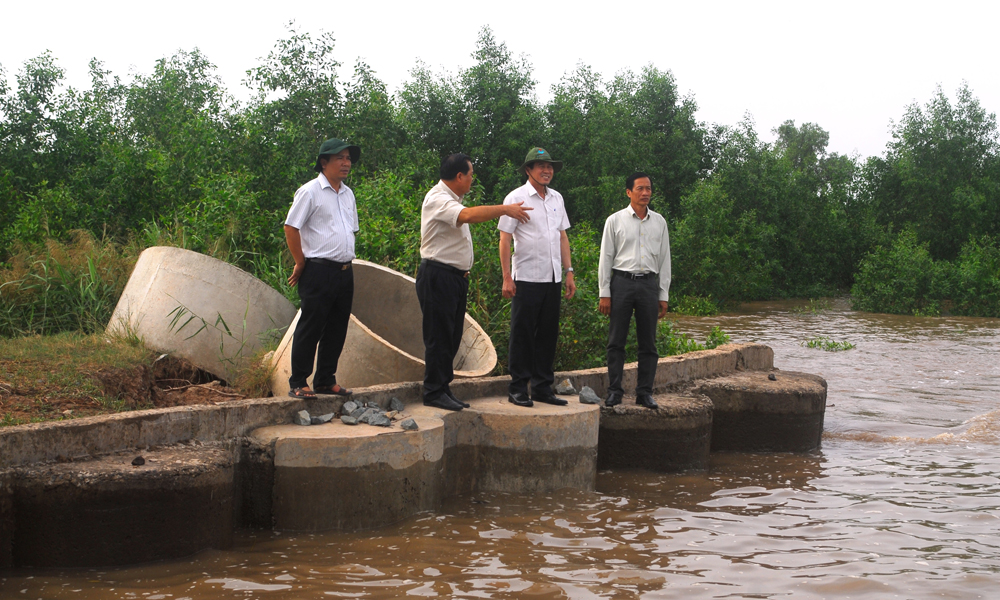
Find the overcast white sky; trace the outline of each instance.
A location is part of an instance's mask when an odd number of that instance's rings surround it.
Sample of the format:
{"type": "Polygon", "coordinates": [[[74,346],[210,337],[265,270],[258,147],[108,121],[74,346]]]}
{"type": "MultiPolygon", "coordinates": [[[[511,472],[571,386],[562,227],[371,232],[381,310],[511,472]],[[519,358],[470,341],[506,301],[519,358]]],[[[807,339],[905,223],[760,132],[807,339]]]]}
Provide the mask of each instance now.
{"type": "Polygon", "coordinates": [[[837,2],[574,2],[436,3],[413,1],[282,0],[274,2],[191,1],[147,2],[100,0],[88,2],[1,0],[0,62],[11,82],[24,61],[49,49],[67,72],[67,82],[77,87],[88,87],[87,62],[94,56],[124,79],[132,72],[150,73],[155,59],[197,47],[215,64],[229,91],[240,97],[242,77],[287,33],[286,24],[293,19],[302,32],[333,31],[343,76],[349,77],[357,57],[365,59],[392,91],[399,88],[418,58],[437,71],[468,67],[479,29],[486,24],[516,54],[526,54],[533,65],[539,99],[548,99],[550,87],[582,61],[607,77],[623,69],[640,70],[646,63],[673,72],[682,93],[693,93],[700,108],[698,118],[708,123],[734,124],[750,113],[764,139],[774,139],[769,131],[785,120],[816,123],[830,132],[830,150],[845,154],[880,155],[889,139],[890,121],[899,119],[911,102],[926,103],[939,83],[951,99],[964,79],[989,113],[1000,111],[1000,80],[995,43],[1000,3],[988,1],[916,2],[843,1],[837,2]]]}

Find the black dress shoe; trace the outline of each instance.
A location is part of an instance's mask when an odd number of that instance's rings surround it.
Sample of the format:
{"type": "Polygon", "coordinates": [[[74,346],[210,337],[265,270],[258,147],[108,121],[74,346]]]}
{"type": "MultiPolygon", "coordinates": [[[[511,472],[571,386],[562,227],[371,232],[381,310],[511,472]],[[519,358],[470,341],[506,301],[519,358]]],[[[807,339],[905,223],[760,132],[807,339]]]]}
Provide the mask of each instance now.
{"type": "Polygon", "coordinates": [[[610,393],[605,401],[605,407],[612,407],[621,404],[622,400],[622,394],[617,392],[610,393]]]}
{"type": "Polygon", "coordinates": [[[449,389],[446,394],[452,401],[460,405],[464,408],[469,408],[471,405],[458,399],[449,389]]]}
{"type": "Polygon", "coordinates": [[[532,393],[532,400],[535,402],[540,402],[558,406],[564,406],[569,403],[565,400],[561,399],[550,392],[548,393],[532,393]]]}
{"type": "Polygon", "coordinates": [[[651,409],[658,409],[658,405],[651,395],[647,394],[639,394],[637,397],[636,404],[643,407],[651,409]]]}
{"type": "Polygon", "coordinates": [[[423,405],[453,411],[460,411],[464,408],[461,404],[454,402],[448,395],[442,395],[430,400],[424,399],[423,405]]]}
{"type": "Polygon", "coordinates": [[[533,403],[531,399],[524,393],[511,393],[508,397],[508,401],[513,404],[523,407],[532,407],[533,403]]]}

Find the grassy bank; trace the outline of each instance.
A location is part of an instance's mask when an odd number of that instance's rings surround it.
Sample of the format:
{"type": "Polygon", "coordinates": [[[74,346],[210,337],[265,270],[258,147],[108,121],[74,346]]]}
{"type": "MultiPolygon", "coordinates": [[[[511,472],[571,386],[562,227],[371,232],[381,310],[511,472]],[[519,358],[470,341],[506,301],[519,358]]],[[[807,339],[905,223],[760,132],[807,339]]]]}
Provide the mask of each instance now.
{"type": "Polygon", "coordinates": [[[102,335],[88,335],[77,333],[62,333],[50,336],[31,336],[13,339],[0,339],[0,425],[11,425],[57,419],[62,419],[153,407],[149,392],[153,361],[157,356],[144,347],[121,340],[109,339],[102,335]]]}

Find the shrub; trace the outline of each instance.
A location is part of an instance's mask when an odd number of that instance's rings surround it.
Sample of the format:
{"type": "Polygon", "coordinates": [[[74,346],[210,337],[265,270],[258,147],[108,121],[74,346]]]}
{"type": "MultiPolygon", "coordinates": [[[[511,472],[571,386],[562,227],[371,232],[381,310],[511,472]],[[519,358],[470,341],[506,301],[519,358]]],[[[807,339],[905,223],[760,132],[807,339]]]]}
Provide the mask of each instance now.
{"type": "Polygon", "coordinates": [[[674,299],[670,303],[670,307],[671,311],[682,315],[697,316],[711,316],[719,313],[719,308],[709,295],[708,297],[682,295],[674,299]]]}
{"type": "Polygon", "coordinates": [[[1000,317],[1000,249],[995,239],[985,236],[978,239],[972,238],[961,248],[959,257],[954,264],[952,294],[953,305],[951,310],[954,314],[965,315],[1000,317]]]}
{"type": "Polygon", "coordinates": [[[685,217],[678,222],[671,236],[674,280],[676,291],[681,295],[693,295],[713,298],[717,305],[724,305],[734,302],[766,298],[772,290],[772,278],[778,262],[766,255],[775,235],[773,226],[758,222],[755,210],[735,214],[733,201],[717,183],[709,181],[698,184],[694,192],[683,198],[682,206],[685,217]]]}
{"type": "Polygon", "coordinates": [[[890,246],[879,245],[861,261],[852,291],[852,308],[856,310],[897,314],[913,314],[930,315],[939,314],[941,301],[948,297],[949,279],[949,263],[933,261],[926,243],[919,243],[915,231],[909,227],[900,232],[890,246]]]}

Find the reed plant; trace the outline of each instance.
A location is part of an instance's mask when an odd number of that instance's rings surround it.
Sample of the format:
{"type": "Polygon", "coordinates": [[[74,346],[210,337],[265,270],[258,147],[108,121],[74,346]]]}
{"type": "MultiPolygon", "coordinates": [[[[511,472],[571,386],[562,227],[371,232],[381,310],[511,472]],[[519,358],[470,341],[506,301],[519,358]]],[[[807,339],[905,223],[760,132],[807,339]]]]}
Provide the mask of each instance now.
{"type": "Polygon", "coordinates": [[[49,239],[40,245],[24,246],[17,249],[0,269],[0,338],[75,332],[89,334],[104,331],[139,254],[137,247],[130,244],[123,245],[96,238],[88,232],[74,230],[67,241],[49,239]]]}

